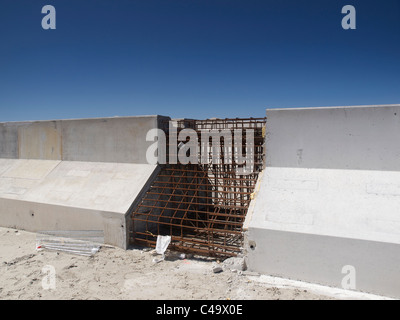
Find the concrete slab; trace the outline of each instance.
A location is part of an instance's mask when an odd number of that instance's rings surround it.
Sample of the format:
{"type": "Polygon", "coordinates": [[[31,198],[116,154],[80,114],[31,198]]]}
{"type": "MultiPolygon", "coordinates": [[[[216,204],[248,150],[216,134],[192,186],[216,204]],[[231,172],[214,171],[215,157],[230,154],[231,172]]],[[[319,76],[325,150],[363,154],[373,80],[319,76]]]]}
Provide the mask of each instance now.
{"type": "Polygon", "coordinates": [[[245,224],[245,242],[247,265],[249,270],[280,277],[338,287],[347,286],[351,276],[352,289],[396,298],[400,298],[400,214],[400,150],[397,141],[400,137],[400,105],[381,106],[267,110],[266,154],[267,166],[260,176],[245,224]]]}
{"type": "Polygon", "coordinates": [[[14,159],[1,159],[0,157],[0,176],[5,172],[8,170],[16,163],[14,159]]]}
{"type": "Polygon", "coordinates": [[[147,141],[146,136],[149,130],[162,127],[170,118],[156,115],[149,116],[101,118],[0,123],[0,226],[25,229],[30,231],[99,229],[104,230],[106,243],[126,248],[128,243],[128,236],[130,220],[127,213],[132,205],[136,203],[157,171],[158,166],[147,164],[146,153],[148,147],[159,142],[147,141]]]}
{"type": "Polygon", "coordinates": [[[120,213],[125,214],[131,206],[133,201],[137,196],[156,168],[156,165],[105,163],[87,162],[63,161],[34,188],[25,193],[21,200],[90,209],[100,210],[120,213]]]}
{"type": "Polygon", "coordinates": [[[0,159],[0,225],[7,227],[13,227],[32,231],[55,230],[71,230],[94,229],[99,228],[105,232],[105,242],[111,244],[126,248],[129,223],[127,213],[135,200],[140,198],[141,193],[146,188],[146,184],[152,177],[157,169],[157,165],[116,163],[105,163],[70,161],[33,160],[11,159],[0,159]]]}
{"type": "Polygon", "coordinates": [[[260,192],[255,196],[252,218],[248,226],[276,230],[376,241],[400,244],[400,172],[356,170],[312,169],[270,167],[264,170],[261,181],[260,192]]]}
{"type": "Polygon", "coordinates": [[[400,298],[400,279],[399,275],[400,255],[400,196],[398,190],[400,172],[285,168],[266,168],[261,176],[260,189],[256,192],[246,226],[246,239],[247,263],[249,270],[275,276],[327,285],[342,288],[342,282],[346,275],[343,270],[347,265],[355,269],[355,289],[360,291],[400,298]]]}
{"type": "Polygon", "coordinates": [[[46,177],[56,166],[60,164],[61,161],[41,160],[12,160],[8,162],[14,164],[0,176],[3,178],[24,179],[31,180],[40,180],[46,177]]]}

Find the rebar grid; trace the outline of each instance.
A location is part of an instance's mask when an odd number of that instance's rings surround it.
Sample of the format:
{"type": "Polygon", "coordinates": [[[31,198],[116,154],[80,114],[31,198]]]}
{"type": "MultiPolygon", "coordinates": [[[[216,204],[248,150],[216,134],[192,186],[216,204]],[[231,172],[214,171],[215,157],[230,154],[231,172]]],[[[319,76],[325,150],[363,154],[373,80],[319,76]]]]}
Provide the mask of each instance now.
{"type": "MultiPolygon", "coordinates": [[[[254,133],[254,146],[250,151],[243,146],[243,152],[251,152],[254,162],[251,173],[244,175],[238,174],[237,169],[240,165],[234,162],[227,164],[221,151],[218,165],[213,162],[210,154],[208,163],[190,163],[185,165],[179,163],[162,165],[159,173],[137,207],[132,212],[133,227],[131,240],[136,244],[155,247],[157,235],[171,235],[170,249],[190,253],[208,256],[221,257],[236,256],[241,250],[243,242],[243,225],[259,173],[263,167],[265,118],[251,118],[247,119],[234,119],[180,120],[175,123],[178,131],[188,128],[195,130],[200,138],[198,144],[202,143],[200,133],[205,130],[226,130],[243,129],[243,141],[247,129],[252,129],[254,133]]],[[[168,153],[174,152],[178,153],[176,141],[168,144],[168,153]]],[[[225,146],[223,138],[216,146],[222,150],[225,146]]],[[[167,141],[169,141],[168,129],[166,131],[167,141]]]]}

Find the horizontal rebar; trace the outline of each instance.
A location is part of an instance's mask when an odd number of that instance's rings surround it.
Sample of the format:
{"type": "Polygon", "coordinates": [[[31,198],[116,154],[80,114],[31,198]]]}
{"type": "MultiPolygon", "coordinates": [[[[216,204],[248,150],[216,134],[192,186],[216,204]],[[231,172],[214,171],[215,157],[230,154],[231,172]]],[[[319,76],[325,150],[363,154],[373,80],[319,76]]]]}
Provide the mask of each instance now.
{"type": "MultiPolygon", "coordinates": [[[[248,209],[248,206],[230,205],[228,205],[221,203],[191,202],[184,202],[177,200],[176,201],[167,199],[157,199],[156,203],[157,202],[177,203],[178,204],[189,204],[195,206],[219,207],[224,207],[224,209],[237,209],[244,210],[248,209]]],[[[150,194],[159,195],[169,195],[175,197],[185,197],[183,198],[190,197],[190,198],[194,197],[206,200],[207,200],[211,199],[209,197],[195,196],[190,195],[190,196],[177,195],[173,194],[153,193],[150,194]]],[[[231,202],[231,200],[235,200],[236,202],[241,202],[235,199],[224,199],[226,200],[216,197],[213,199],[217,199],[222,202],[231,202]]],[[[144,198],[143,202],[148,201],[154,201],[156,199],[144,198]]],[[[224,216],[229,216],[229,214],[224,214],[224,216]]],[[[246,200],[240,201],[245,203],[245,201],[246,200]]]]}
{"type": "MultiPolygon", "coordinates": [[[[209,191],[207,192],[222,193],[238,195],[245,195],[250,196],[251,194],[251,192],[245,192],[233,191],[215,190],[199,190],[199,192],[204,192],[209,191]]],[[[182,191],[195,191],[196,189],[185,188],[175,187],[174,189],[182,191]]],[[[172,189],[171,187],[172,186],[153,186],[150,188],[163,189],[172,189]]]]}
{"type": "MultiPolygon", "coordinates": [[[[173,241],[183,241],[211,248],[233,249],[239,249],[241,245],[227,247],[226,245],[216,243],[212,244],[209,243],[204,240],[195,238],[193,237],[187,237],[185,236],[183,237],[171,235],[171,244],[174,244],[173,241]]],[[[154,245],[156,244],[156,240],[138,238],[138,240],[145,241],[150,243],[154,245]]],[[[147,237],[151,235],[149,235],[144,233],[138,233],[147,237]]]]}
{"type": "MultiPolygon", "coordinates": [[[[155,236],[147,229],[156,225],[158,232],[169,232],[172,239],[171,247],[182,251],[215,256],[235,256],[241,250],[243,239],[243,224],[257,180],[259,172],[264,168],[264,142],[266,118],[229,118],[224,119],[208,119],[204,120],[186,119],[174,121],[174,126],[178,135],[181,129],[193,128],[198,134],[198,146],[202,152],[202,159],[208,159],[209,163],[177,164],[167,164],[162,166],[161,170],[140,202],[132,213],[132,221],[146,224],[144,229],[132,232],[134,241],[152,246],[156,244],[155,236]],[[242,129],[242,145],[236,150],[242,150],[243,159],[252,159],[251,168],[253,172],[248,175],[241,175],[237,170],[244,166],[235,162],[235,151],[225,139],[211,140],[210,144],[204,150],[204,138],[201,134],[203,130],[214,130],[229,129],[233,135],[235,129],[242,129]],[[251,150],[247,149],[245,145],[247,141],[246,129],[254,129],[253,144],[251,150]],[[213,150],[219,150],[218,158],[214,157],[213,150]],[[212,163],[214,159],[218,159],[218,163],[212,163]],[[223,162],[227,159],[229,163],[223,162]]],[[[169,144],[169,124],[165,128],[168,156],[178,156],[177,145],[174,141],[169,144]]],[[[169,121],[163,121],[166,125],[169,121]]]]}
{"type": "MultiPolygon", "coordinates": [[[[156,223],[163,226],[171,226],[190,229],[206,231],[211,231],[214,233],[221,233],[219,232],[230,234],[241,234],[241,231],[226,229],[218,229],[207,227],[200,227],[202,228],[181,224],[177,224],[170,222],[164,222],[150,220],[137,217],[135,217],[134,221],[140,221],[150,223],[156,223]]],[[[219,225],[223,225],[227,226],[229,224],[235,224],[241,226],[242,226],[242,223],[238,223],[230,222],[230,223],[211,220],[206,221],[202,220],[195,220],[195,222],[207,222],[208,224],[219,225]]],[[[178,217],[162,217],[165,218],[170,218],[170,220],[182,220],[189,221],[192,219],[182,219],[178,217]]]]}

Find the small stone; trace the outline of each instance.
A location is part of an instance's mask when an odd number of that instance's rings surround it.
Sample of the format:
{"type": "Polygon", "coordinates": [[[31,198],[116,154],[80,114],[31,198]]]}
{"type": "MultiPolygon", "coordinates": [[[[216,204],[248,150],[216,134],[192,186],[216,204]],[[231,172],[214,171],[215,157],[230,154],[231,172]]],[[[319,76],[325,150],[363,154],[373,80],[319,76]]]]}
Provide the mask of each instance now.
{"type": "Polygon", "coordinates": [[[218,266],[213,266],[212,270],[214,274],[215,273],[219,273],[223,271],[222,267],[218,266]]]}
{"type": "Polygon", "coordinates": [[[231,270],[235,269],[239,271],[243,271],[247,269],[246,263],[244,258],[233,257],[226,259],[223,263],[223,265],[231,270]]]}

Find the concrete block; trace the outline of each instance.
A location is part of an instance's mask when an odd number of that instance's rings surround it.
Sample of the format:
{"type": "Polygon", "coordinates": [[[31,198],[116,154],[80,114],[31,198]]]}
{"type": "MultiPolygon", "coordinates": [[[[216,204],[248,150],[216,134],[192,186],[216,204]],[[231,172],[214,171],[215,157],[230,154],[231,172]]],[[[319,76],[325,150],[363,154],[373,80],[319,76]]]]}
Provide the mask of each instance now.
{"type": "Polygon", "coordinates": [[[267,109],[266,162],[267,166],[259,177],[254,198],[251,203],[245,223],[245,245],[248,270],[275,276],[339,287],[348,280],[348,270],[354,270],[354,290],[400,298],[400,214],[400,146],[397,142],[400,138],[400,105],[381,106],[286,109],[267,109]]]}
{"type": "Polygon", "coordinates": [[[246,240],[247,264],[249,270],[281,277],[340,287],[345,276],[342,271],[345,266],[355,267],[356,275],[356,290],[400,298],[399,259],[400,255],[400,196],[397,192],[397,186],[400,179],[400,172],[356,170],[303,169],[295,168],[266,168],[263,173],[259,191],[252,203],[253,212],[248,215],[246,240]]]}
{"type": "Polygon", "coordinates": [[[0,163],[0,225],[32,231],[61,230],[104,230],[106,243],[124,248],[128,247],[128,233],[130,226],[130,220],[128,214],[130,208],[140,197],[158,169],[156,165],[116,163],[97,163],[93,162],[9,159],[2,159],[0,163]]]}
{"type": "Polygon", "coordinates": [[[106,243],[126,248],[128,244],[128,233],[132,226],[129,215],[130,209],[136,205],[159,169],[157,165],[147,163],[146,154],[147,148],[155,142],[146,140],[147,131],[158,128],[171,118],[159,116],[143,116],[141,117],[124,117],[89,119],[0,123],[0,225],[33,231],[60,230],[104,230],[106,243]]]}
{"type": "Polygon", "coordinates": [[[158,128],[159,116],[149,116],[145,117],[132,117],[112,118],[96,119],[62,120],[62,134],[63,138],[62,147],[63,153],[62,160],[73,161],[108,162],[127,163],[136,163],[147,164],[146,149],[155,142],[150,141],[146,141],[147,132],[151,129],[158,128]]]}
{"type": "Polygon", "coordinates": [[[400,136],[400,105],[382,106],[313,108],[279,109],[267,109],[266,142],[267,147],[266,160],[266,166],[274,167],[315,168],[400,171],[400,144],[396,142],[400,136]]]}
{"type": "Polygon", "coordinates": [[[247,215],[251,219],[246,226],[267,229],[360,239],[400,244],[400,193],[396,192],[400,179],[400,172],[357,170],[282,168],[265,168],[260,184],[260,188],[252,203],[252,211],[247,215]]]}
{"type": "Polygon", "coordinates": [[[149,130],[165,126],[164,121],[168,121],[170,117],[154,116],[123,117],[88,119],[80,119],[0,123],[0,158],[9,159],[32,159],[101,162],[132,163],[147,164],[146,154],[147,148],[155,142],[146,140],[146,136],[149,130]]]}
{"type": "Polygon", "coordinates": [[[365,292],[396,298],[400,298],[400,279],[399,275],[400,257],[400,245],[391,243],[380,242],[293,232],[263,229],[250,227],[246,233],[247,262],[249,270],[263,274],[335,287],[365,292]],[[348,282],[347,278],[351,275],[349,270],[354,270],[354,288],[347,286],[353,282],[348,282]],[[253,243],[252,249],[248,244],[253,243]]]}

